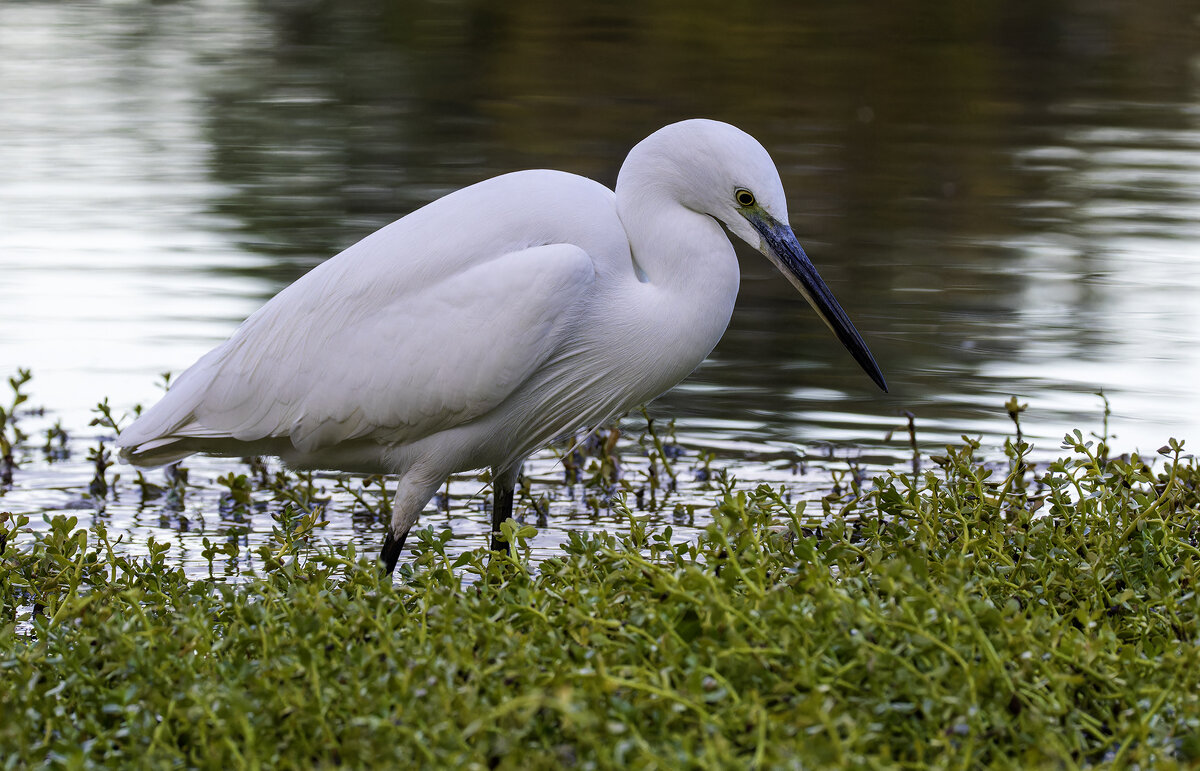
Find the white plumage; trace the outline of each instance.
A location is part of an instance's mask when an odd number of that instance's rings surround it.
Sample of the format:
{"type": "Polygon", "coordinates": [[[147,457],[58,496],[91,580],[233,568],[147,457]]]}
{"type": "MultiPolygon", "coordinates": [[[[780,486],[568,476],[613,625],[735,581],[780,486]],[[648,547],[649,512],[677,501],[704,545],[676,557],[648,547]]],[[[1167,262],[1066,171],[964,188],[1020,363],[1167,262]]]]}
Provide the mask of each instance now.
{"type": "Polygon", "coordinates": [[[450,473],[491,466],[497,490],[493,529],[511,512],[512,486],[524,457],[553,438],[651,400],[688,375],[716,345],[730,318],[739,283],[736,256],[719,223],[770,257],[798,287],[881,387],[886,387],[870,353],[791,235],[781,181],[767,153],[752,137],[725,123],[694,119],[665,127],[634,147],[622,168],[615,193],[586,178],[557,171],[535,170],[503,175],[452,193],[375,232],[298,279],[246,320],[230,338],[183,373],[164,397],[119,435],[122,458],[137,465],[162,465],[196,452],[277,455],[293,466],[399,474],[396,503],[382,557],[390,570],[422,508],[450,473]]]}

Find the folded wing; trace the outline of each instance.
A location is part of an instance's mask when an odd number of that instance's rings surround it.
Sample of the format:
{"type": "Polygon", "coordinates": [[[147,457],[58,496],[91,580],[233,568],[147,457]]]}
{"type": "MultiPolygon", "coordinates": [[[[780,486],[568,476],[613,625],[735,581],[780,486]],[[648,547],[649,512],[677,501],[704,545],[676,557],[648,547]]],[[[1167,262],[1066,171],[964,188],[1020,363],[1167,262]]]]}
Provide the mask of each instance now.
{"type": "Polygon", "coordinates": [[[582,248],[569,244],[537,245],[405,275],[406,262],[352,254],[352,249],[380,250],[369,238],[290,285],[244,323],[233,336],[182,374],[163,398],[122,433],[118,440],[128,460],[153,464],[172,460],[171,445],[179,443],[188,453],[203,449],[204,441],[286,439],[302,454],[357,438],[403,444],[481,416],[497,406],[551,357],[569,333],[574,308],[584,299],[595,278],[592,260],[582,248]]]}

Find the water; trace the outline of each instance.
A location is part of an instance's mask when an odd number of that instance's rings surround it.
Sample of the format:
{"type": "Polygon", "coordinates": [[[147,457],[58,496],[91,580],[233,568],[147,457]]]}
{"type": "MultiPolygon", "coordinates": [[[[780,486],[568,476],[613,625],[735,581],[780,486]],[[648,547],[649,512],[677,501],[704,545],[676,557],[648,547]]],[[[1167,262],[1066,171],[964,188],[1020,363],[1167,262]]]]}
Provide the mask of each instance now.
{"type": "MultiPolygon", "coordinates": [[[[99,432],[87,427],[88,409],[104,396],[120,411],[154,399],[159,372],[182,370],[285,284],[349,243],[441,194],[494,174],[526,167],[562,168],[611,184],[628,147],[665,122],[705,114],[750,130],[771,151],[784,177],[794,229],[873,349],[893,390],[882,396],[764,259],[743,248],[744,286],[730,330],[710,360],[652,410],[678,420],[678,437],[692,455],[710,450],[741,477],[786,482],[796,461],[830,454],[878,469],[908,458],[904,412],[916,414],[920,442],[928,450],[968,433],[994,451],[1011,429],[1002,405],[1012,394],[1030,405],[1025,426],[1045,458],[1066,430],[1100,431],[1105,392],[1117,449],[1151,451],[1172,435],[1200,442],[1200,30],[1192,3],[1068,3],[1034,7],[944,2],[737,6],[667,2],[637,7],[531,2],[492,8],[460,3],[210,2],[92,4],[24,2],[0,5],[0,374],[32,367],[34,397],[79,438],[72,460],[52,466],[29,458],[0,510],[89,509],[84,449],[99,432]]],[[[132,532],[181,531],[177,518],[134,507],[127,497],[104,513],[132,532]]],[[[590,526],[564,496],[550,516],[549,529],[590,526]]],[[[465,503],[455,532],[478,532],[483,522],[465,503]]],[[[379,527],[364,523],[352,536],[374,547],[379,527]]],[[[214,461],[197,461],[197,475],[229,470],[214,461]]],[[[480,485],[468,479],[459,497],[469,499],[480,485]]],[[[202,497],[186,516],[203,517],[202,497]]]]}

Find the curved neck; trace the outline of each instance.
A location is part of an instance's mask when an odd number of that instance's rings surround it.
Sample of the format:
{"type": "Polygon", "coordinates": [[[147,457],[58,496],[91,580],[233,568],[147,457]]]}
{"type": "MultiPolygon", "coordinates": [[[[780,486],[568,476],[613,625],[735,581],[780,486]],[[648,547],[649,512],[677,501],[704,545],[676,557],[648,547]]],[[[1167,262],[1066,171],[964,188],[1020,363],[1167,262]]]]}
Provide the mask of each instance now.
{"type": "Polygon", "coordinates": [[[636,148],[622,167],[616,186],[616,209],[628,237],[629,245],[641,281],[668,291],[680,291],[699,301],[712,300],[711,293],[727,295],[731,305],[738,289],[739,275],[736,254],[721,225],[713,218],[686,206],[674,190],[677,180],[671,169],[639,158],[636,148]]]}
{"type": "Polygon", "coordinates": [[[626,231],[638,278],[629,275],[628,289],[617,298],[618,313],[637,334],[629,342],[642,350],[655,350],[661,378],[644,384],[646,391],[637,395],[637,399],[652,399],[690,373],[713,350],[729,323],[739,287],[740,271],[733,247],[717,220],[686,207],[656,184],[636,184],[637,178],[624,174],[624,168],[617,188],[617,212],[626,231]],[[661,341],[672,341],[666,349],[661,341]]]}

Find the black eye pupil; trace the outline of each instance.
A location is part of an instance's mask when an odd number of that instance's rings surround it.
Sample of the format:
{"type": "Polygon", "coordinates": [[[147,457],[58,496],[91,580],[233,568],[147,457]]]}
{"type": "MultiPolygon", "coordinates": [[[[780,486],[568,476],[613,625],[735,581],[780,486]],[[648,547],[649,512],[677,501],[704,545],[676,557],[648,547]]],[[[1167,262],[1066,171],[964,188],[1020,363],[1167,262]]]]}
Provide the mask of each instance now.
{"type": "Polygon", "coordinates": [[[754,196],[748,191],[742,190],[737,192],[736,197],[738,202],[743,206],[748,206],[754,204],[754,196]]]}

